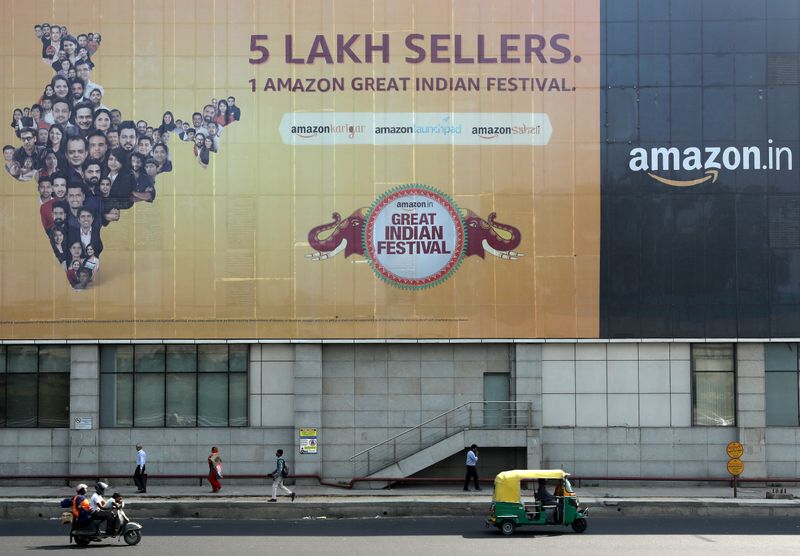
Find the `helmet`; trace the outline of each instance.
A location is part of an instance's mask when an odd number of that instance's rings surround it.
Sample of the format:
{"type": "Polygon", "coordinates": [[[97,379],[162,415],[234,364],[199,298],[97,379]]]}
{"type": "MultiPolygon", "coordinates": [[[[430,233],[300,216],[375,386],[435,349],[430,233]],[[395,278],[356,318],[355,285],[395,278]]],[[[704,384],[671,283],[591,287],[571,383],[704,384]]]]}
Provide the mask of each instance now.
{"type": "Polygon", "coordinates": [[[97,482],[95,485],[95,489],[98,494],[103,495],[108,487],[109,485],[103,482],[97,482]]]}
{"type": "Polygon", "coordinates": [[[88,488],[89,487],[85,484],[81,483],[76,486],[76,492],[80,494],[83,493],[85,493],[88,488]]]}

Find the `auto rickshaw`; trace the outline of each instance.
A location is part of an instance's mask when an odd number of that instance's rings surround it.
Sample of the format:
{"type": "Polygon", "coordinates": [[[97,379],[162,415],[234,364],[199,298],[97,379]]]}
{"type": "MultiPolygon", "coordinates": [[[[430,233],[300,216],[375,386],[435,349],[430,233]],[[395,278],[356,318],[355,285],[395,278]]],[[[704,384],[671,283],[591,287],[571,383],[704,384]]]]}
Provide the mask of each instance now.
{"type": "Polygon", "coordinates": [[[493,498],[489,516],[486,525],[496,527],[505,535],[512,535],[517,527],[525,525],[550,525],[571,526],[576,533],[583,533],[587,527],[588,508],[580,509],[578,499],[568,479],[569,474],[559,469],[553,470],[514,470],[501,472],[495,477],[493,498]],[[534,481],[532,480],[545,479],[555,486],[553,493],[556,500],[556,504],[544,505],[538,498],[525,503],[521,499],[520,487],[522,481],[534,481]]]}

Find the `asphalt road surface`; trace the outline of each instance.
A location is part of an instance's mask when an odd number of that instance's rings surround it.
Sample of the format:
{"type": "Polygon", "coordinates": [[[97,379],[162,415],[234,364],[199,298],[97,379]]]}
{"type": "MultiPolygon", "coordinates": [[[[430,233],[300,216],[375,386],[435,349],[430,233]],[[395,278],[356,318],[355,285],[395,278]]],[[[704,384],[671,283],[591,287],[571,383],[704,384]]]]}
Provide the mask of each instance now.
{"type": "Polygon", "coordinates": [[[800,518],[691,518],[681,517],[647,518],[600,517],[590,518],[587,532],[579,535],[566,528],[521,528],[511,537],[504,537],[494,529],[487,529],[480,518],[392,519],[382,518],[337,520],[313,519],[294,521],[250,521],[138,519],[143,526],[143,540],[133,548],[111,538],[82,549],[68,543],[67,529],[57,520],[21,521],[0,520],[0,555],[9,556],[37,553],[69,554],[88,549],[90,554],[136,554],[177,556],[279,554],[283,556],[301,555],[456,556],[471,554],[478,556],[531,554],[554,555],[596,554],[631,555],[704,555],[800,554],[800,518]]]}

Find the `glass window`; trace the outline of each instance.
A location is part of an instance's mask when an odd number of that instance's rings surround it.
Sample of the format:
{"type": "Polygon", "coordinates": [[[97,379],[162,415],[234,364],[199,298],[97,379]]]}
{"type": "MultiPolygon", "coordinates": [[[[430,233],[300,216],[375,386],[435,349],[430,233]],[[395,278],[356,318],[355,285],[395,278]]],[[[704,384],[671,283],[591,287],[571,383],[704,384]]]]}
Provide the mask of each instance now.
{"type": "Polygon", "coordinates": [[[246,344],[227,345],[210,344],[206,345],[169,345],[101,346],[100,362],[101,404],[100,418],[102,428],[125,427],[232,427],[247,426],[247,377],[249,350],[246,344]]]}
{"type": "Polygon", "coordinates": [[[197,425],[197,377],[195,373],[181,372],[183,373],[167,373],[167,406],[166,413],[167,427],[192,427],[197,425]]]}
{"type": "Polygon", "coordinates": [[[69,426],[69,407],[70,351],[68,346],[48,346],[27,345],[23,346],[0,346],[0,427],[43,428],[65,428],[69,426]]]}
{"type": "Polygon", "coordinates": [[[693,424],[699,426],[735,426],[735,391],[734,348],[733,344],[693,344],[692,348],[693,404],[693,424]]]}
{"type": "Polygon", "coordinates": [[[163,427],[165,411],[165,378],[163,373],[142,372],[134,374],[134,427],[163,427]]]}
{"type": "Polygon", "coordinates": [[[798,345],[793,343],[772,343],[764,345],[765,365],[765,388],[766,426],[784,426],[797,427],[800,423],[800,386],[798,368],[798,345]]]}

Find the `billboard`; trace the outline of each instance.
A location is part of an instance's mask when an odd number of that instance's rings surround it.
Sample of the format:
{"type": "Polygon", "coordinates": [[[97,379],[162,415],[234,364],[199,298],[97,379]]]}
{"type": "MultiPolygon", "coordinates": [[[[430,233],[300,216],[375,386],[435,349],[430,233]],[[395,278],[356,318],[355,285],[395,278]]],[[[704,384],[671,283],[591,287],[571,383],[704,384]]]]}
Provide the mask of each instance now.
{"type": "Polygon", "coordinates": [[[11,122],[4,133],[6,171],[0,181],[0,338],[518,338],[597,337],[600,333],[600,102],[601,40],[600,5],[594,1],[477,2],[262,1],[114,0],[47,2],[9,0],[1,9],[3,82],[0,101],[11,122]]]}
{"type": "Polygon", "coordinates": [[[769,338],[800,336],[800,63],[800,5],[796,2],[674,2],[641,4],[638,13],[624,8],[624,3],[604,3],[602,84],[603,124],[601,128],[602,160],[601,337],[619,338],[769,338]]]}

